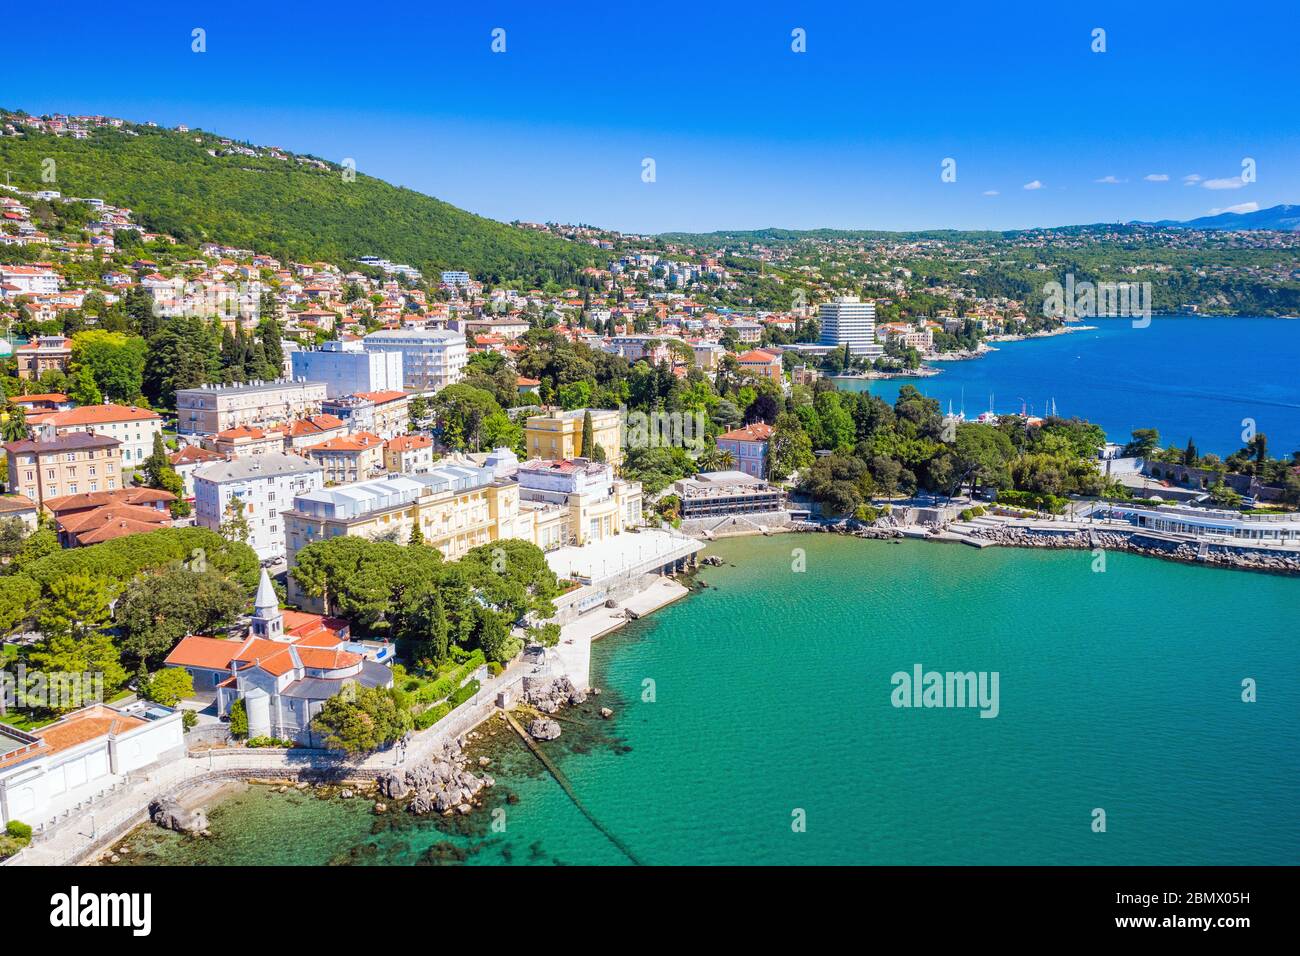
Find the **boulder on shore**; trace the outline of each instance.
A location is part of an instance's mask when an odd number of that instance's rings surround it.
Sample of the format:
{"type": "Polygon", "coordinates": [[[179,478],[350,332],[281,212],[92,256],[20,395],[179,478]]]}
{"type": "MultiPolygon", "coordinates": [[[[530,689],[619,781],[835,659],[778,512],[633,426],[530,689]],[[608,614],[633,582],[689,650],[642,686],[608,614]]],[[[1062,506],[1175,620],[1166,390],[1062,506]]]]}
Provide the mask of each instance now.
{"type": "Polygon", "coordinates": [[[548,714],[556,713],[563,705],[576,706],[586,701],[588,694],[576,687],[567,676],[562,675],[557,677],[524,677],[523,682],[523,701],[538,710],[548,714]]]}
{"type": "Polygon", "coordinates": [[[527,730],[530,736],[537,740],[546,741],[558,738],[561,734],[560,725],[556,721],[544,718],[536,718],[529,723],[527,730]]]}
{"type": "Polygon", "coordinates": [[[181,833],[199,834],[207,830],[209,825],[205,813],[202,809],[188,810],[175,798],[165,797],[153,801],[149,806],[150,819],[158,826],[181,833]]]}

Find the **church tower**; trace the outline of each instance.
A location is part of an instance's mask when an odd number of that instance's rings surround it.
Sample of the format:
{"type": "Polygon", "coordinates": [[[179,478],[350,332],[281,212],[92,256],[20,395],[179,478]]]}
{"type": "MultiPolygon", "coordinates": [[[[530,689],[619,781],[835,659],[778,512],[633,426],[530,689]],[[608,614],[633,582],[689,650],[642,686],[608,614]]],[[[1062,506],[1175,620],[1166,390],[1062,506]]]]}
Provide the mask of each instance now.
{"type": "Polygon", "coordinates": [[[288,641],[283,629],[283,616],[279,606],[279,601],[267,570],[263,567],[254,605],[254,612],[251,624],[251,635],[258,638],[279,641],[288,641]]]}

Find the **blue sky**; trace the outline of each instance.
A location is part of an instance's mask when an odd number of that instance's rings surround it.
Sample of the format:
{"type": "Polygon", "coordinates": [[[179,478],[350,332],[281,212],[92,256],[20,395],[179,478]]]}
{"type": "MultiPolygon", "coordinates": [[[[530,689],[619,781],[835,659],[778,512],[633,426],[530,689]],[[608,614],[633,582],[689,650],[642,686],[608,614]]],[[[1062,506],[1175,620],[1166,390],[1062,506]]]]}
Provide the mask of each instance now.
{"type": "Polygon", "coordinates": [[[0,59],[0,105],[36,112],[91,112],[191,126],[338,160],[354,158],[360,170],[495,218],[586,222],[635,232],[737,228],[1004,228],[1132,219],[1189,218],[1250,203],[1300,202],[1300,132],[1295,44],[1300,8],[1296,3],[884,3],[422,4],[317,2],[292,6],[230,2],[175,12],[160,4],[62,2],[18,5],[6,12],[5,34],[20,41],[0,59]],[[191,52],[191,30],[206,30],[207,53],[191,52]],[[1257,181],[1240,185],[1241,163],[1254,158],[1257,181]],[[807,53],[791,52],[793,29],[806,30],[807,53]],[[957,182],[941,182],[943,159],[956,159],[957,182]],[[506,53],[491,52],[492,29],[505,29],[506,53]],[[1106,30],[1106,53],[1091,52],[1093,29],[1106,30]],[[656,182],[641,182],[642,159],[655,159],[656,182]]]}

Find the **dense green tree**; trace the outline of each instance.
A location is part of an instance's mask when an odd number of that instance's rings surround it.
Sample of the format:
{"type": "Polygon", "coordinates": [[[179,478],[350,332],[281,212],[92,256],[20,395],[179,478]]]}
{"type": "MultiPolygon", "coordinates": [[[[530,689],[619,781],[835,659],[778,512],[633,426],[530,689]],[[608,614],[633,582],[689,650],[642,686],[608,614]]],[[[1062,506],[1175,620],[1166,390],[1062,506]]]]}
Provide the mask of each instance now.
{"type": "Polygon", "coordinates": [[[184,568],[170,568],[137,579],[128,585],[115,607],[114,618],[120,632],[122,649],[141,666],[154,665],[188,634],[212,635],[236,620],[247,603],[247,593],[223,574],[212,570],[195,571],[184,568]]]}

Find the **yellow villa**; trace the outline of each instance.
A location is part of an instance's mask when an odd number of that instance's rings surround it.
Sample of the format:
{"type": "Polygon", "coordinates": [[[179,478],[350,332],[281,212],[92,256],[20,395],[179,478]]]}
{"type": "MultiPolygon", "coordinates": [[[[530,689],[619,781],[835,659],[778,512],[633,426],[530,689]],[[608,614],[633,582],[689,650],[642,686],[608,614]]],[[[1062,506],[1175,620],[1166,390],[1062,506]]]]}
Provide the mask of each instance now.
{"type": "MultiPolygon", "coordinates": [[[[525,426],[525,447],[529,459],[561,460],[579,458],[582,453],[582,432],[585,408],[529,417],[525,426]]],[[[620,412],[613,410],[589,409],[592,419],[594,442],[604,450],[606,462],[616,470],[620,467],[623,456],[620,412]]]]}

